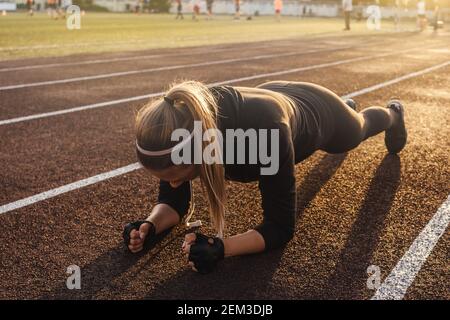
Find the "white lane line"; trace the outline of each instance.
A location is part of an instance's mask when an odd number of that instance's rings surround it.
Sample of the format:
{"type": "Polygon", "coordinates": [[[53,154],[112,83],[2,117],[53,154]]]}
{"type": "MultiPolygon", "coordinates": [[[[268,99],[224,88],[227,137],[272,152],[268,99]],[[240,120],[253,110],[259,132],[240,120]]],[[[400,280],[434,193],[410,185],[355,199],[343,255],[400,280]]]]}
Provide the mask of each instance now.
{"type": "MultiPolygon", "coordinates": [[[[2,120],[0,120],[0,126],[49,117],[87,110],[103,107],[116,105],[160,96],[164,94],[164,92],[158,92],[145,95],[137,96],[115,100],[92,104],[71,108],[25,116],[2,120]]],[[[335,61],[335,62],[314,65],[281,71],[256,75],[234,79],[208,84],[209,87],[217,85],[231,84],[233,83],[264,78],[272,76],[277,76],[292,73],[334,66],[358,61],[369,60],[374,58],[398,54],[399,52],[403,52],[415,50],[420,50],[415,48],[398,51],[380,54],[335,61]]],[[[419,49],[423,51],[423,48],[419,49]]]]}
{"type": "MultiPolygon", "coordinates": [[[[128,44],[141,43],[149,42],[147,40],[137,40],[133,41],[119,41],[98,43],[90,42],[80,43],[72,44],[74,43],[59,44],[39,45],[29,46],[7,47],[0,48],[0,52],[3,51],[13,51],[39,49],[50,49],[68,47],[81,47],[79,46],[86,47],[93,46],[100,47],[98,46],[113,47],[120,46],[128,44]]],[[[199,37],[183,37],[182,40],[191,39],[199,39],[199,37]]],[[[232,45],[237,43],[223,43],[220,45],[232,45]]],[[[287,39],[276,39],[273,41],[282,41],[287,39]]],[[[170,48],[175,50],[179,49],[178,47],[170,48]]],[[[181,47],[188,49],[196,47],[181,47]]],[[[291,44],[282,44],[282,46],[287,46],[291,44]]],[[[180,38],[175,38],[175,40],[180,40],[180,38]]],[[[298,40],[299,41],[303,40],[300,37],[298,40]]],[[[207,39],[207,37],[203,37],[203,39],[207,39]]],[[[258,42],[264,42],[263,40],[258,42]]],[[[270,46],[269,44],[264,46],[270,46]]],[[[154,49],[153,47],[148,49],[154,49]]],[[[165,48],[159,48],[162,49],[167,49],[165,48]]],[[[255,44],[256,42],[251,43],[255,44]]]]}
{"type": "Polygon", "coordinates": [[[66,109],[63,109],[55,111],[25,116],[3,120],[0,120],[0,126],[5,125],[22,122],[43,118],[55,116],[60,115],[87,110],[109,106],[112,106],[120,104],[125,103],[142,100],[156,97],[161,96],[166,92],[157,92],[155,93],[127,98],[126,98],[98,103],[66,109]]]}
{"type": "MultiPolygon", "coordinates": [[[[60,187],[23,199],[0,206],[0,214],[4,213],[24,207],[56,196],[66,192],[75,190],[91,184],[103,181],[141,168],[140,164],[137,162],[108,172],[107,172],[60,187]]],[[[355,97],[362,94],[377,90],[386,86],[371,86],[369,91],[367,90],[361,90],[348,94],[347,96],[355,97]]],[[[420,71],[412,73],[418,76],[436,70],[436,68],[427,68],[420,71]]],[[[402,78],[403,80],[411,78],[403,76],[392,80],[384,82],[381,84],[388,83],[392,84],[400,82],[398,81],[392,82],[397,79],[402,78]]]]}
{"type": "Polygon", "coordinates": [[[27,70],[47,68],[72,66],[83,65],[95,64],[115,62],[124,61],[128,61],[162,57],[171,56],[170,54],[168,55],[157,54],[153,55],[144,55],[128,57],[113,58],[107,59],[102,59],[90,60],[75,62],[55,63],[49,64],[33,65],[29,65],[17,67],[12,67],[0,69],[0,72],[5,72],[16,71],[27,70]]]}
{"type": "MultiPolygon", "coordinates": [[[[0,48],[0,52],[11,51],[33,50],[54,49],[60,48],[81,47],[100,47],[111,48],[118,47],[131,44],[145,44],[149,40],[135,40],[133,41],[125,41],[103,42],[88,42],[80,43],[72,44],[74,43],[56,44],[40,45],[26,46],[8,47],[4,47],[0,48]]],[[[208,39],[208,37],[176,37],[169,43],[176,44],[178,40],[186,40],[193,39],[197,40],[202,39],[208,39]]],[[[235,44],[233,43],[222,43],[222,45],[235,44]]],[[[173,49],[178,49],[179,47],[174,46],[173,49]]],[[[156,49],[151,47],[146,50],[156,49]]],[[[158,49],[167,49],[165,48],[155,48],[158,49]]],[[[274,39],[277,40],[284,40],[282,39],[274,39]]],[[[257,42],[263,42],[262,40],[257,42]]],[[[185,48],[190,48],[188,47],[182,47],[185,48]]]]}
{"type": "Polygon", "coordinates": [[[91,42],[79,43],[73,44],[75,43],[60,44],[38,45],[28,46],[6,47],[0,48],[0,51],[11,51],[39,49],[48,49],[65,47],[69,47],[92,46],[101,46],[120,45],[136,43],[140,43],[144,41],[145,40],[139,40],[135,41],[125,41],[105,42],[99,43],[91,42]]]}
{"type": "Polygon", "coordinates": [[[52,198],[61,194],[76,190],[102,181],[134,171],[141,168],[141,165],[138,163],[134,163],[105,173],[100,174],[84,179],[56,188],[50,190],[36,195],[25,198],[15,202],[4,205],[0,207],[0,214],[30,205],[48,199],[52,198]]]}
{"type": "MultiPolygon", "coordinates": [[[[5,51],[13,51],[39,49],[48,49],[68,47],[81,47],[79,46],[87,47],[91,46],[102,47],[113,47],[122,46],[128,44],[145,43],[149,41],[146,39],[137,39],[139,40],[125,41],[101,42],[95,42],[73,43],[55,44],[37,45],[27,46],[5,47],[0,48],[0,52],[5,51]]],[[[270,41],[283,42],[287,40],[295,41],[299,41],[308,40],[308,37],[302,36],[295,36],[293,37],[283,38],[271,40],[263,40],[251,42],[249,43],[254,44],[260,42],[268,42],[270,41]]],[[[315,39],[324,39],[326,40],[334,35],[342,35],[338,32],[326,32],[326,33],[315,35],[315,39]]],[[[179,40],[200,39],[208,39],[208,36],[199,37],[190,36],[192,37],[175,37],[173,43],[179,40]]],[[[218,45],[234,45],[237,43],[223,43],[218,45]]],[[[385,36],[391,34],[388,32],[384,32],[384,34],[379,34],[380,36],[384,35],[385,36]]],[[[175,50],[180,49],[177,47],[172,48],[175,50]]],[[[191,47],[182,47],[185,48],[193,48],[191,47]]],[[[222,39],[226,39],[223,36],[222,39]]],[[[242,44],[241,42],[236,44],[242,44]]],[[[272,44],[266,45],[271,46],[272,44]]],[[[285,44],[280,44],[284,46],[285,44]]],[[[288,46],[291,44],[286,44],[288,46]]]]}
{"type": "Polygon", "coordinates": [[[318,49],[301,52],[295,51],[294,52],[269,54],[249,57],[228,59],[195,63],[179,65],[151,68],[139,70],[133,70],[88,76],[78,77],[56,80],[45,81],[30,83],[11,85],[0,87],[0,91],[42,86],[76,82],[101,79],[140,74],[180,69],[185,68],[199,67],[208,66],[238,62],[250,61],[273,58],[276,57],[284,57],[314,53],[343,50],[350,48],[348,47],[345,47],[337,49],[318,49]]]}
{"type": "MultiPolygon", "coordinates": [[[[236,51],[251,50],[256,49],[254,50],[269,48],[274,48],[274,45],[260,45],[262,46],[248,47],[243,47],[239,48],[235,47],[231,48],[215,49],[204,51],[200,51],[175,53],[144,55],[125,57],[121,57],[105,59],[99,59],[82,61],[74,62],[66,62],[46,64],[36,65],[30,65],[4,68],[0,69],[0,72],[5,72],[27,70],[47,68],[72,66],[83,65],[97,64],[114,62],[127,61],[139,60],[153,58],[162,58],[171,57],[188,56],[204,54],[217,53],[232,51],[236,51]]],[[[307,43],[313,45],[317,43],[315,43],[307,43]]],[[[287,44],[281,46],[288,46],[287,44]]],[[[290,43],[289,46],[293,46],[290,43]]]]}
{"type": "Polygon", "coordinates": [[[408,289],[421,269],[422,266],[447,228],[450,221],[450,194],[445,202],[444,202],[414,241],[408,250],[403,256],[375,293],[371,300],[399,300],[403,299],[408,289]]]}
{"type": "Polygon", "coordinates": [[[422,75],[422,74],[431,72],[433,71],[447,66],[450,65],[450,61],[446,61],[446,62],[427,68],[422,70],[405,75],[373,86],[363,89],[347,95],[342,98],[346,99],[351,98],[360,95],[394,84],[407,79],[422,75]]]}

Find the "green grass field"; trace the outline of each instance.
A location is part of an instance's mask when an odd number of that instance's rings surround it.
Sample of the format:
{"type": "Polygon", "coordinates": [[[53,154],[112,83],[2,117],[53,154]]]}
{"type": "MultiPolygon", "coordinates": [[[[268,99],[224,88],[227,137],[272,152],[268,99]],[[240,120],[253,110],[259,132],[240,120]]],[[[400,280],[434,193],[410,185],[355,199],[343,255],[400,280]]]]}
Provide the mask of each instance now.
{"type": "MultiPolygon", "coordinates": [[[[258,17],[250,21],[243,19],[239,21],[233,21],[231,16],[219,16],[209,22],[202,16],[198,22],[192,21],[189,15],[182,21],[175,21],[173,15],[164,14],[158,15],[146,15],[102,13],[88,13],[81,18],[81,30],[67,30],[65,20],[53,20],[45,13],[40,13],[31,18],[23,12],[16,12],[0,17],[0,60],[5,60],[39,56],[56,56],[86,53],[137,50],[155,48],[179,47],[226,43],[247,42],[315,35],[336,32],[347,35],[368,32],[365,22],[353,23],[353,31],[348,33],[342,32],[343,22],[339,19],[283,17],[281,24],[277,22],[272,16],[258,17]]],[[[388,31],[393,29],[392,23],[383,21],[383,31],[388,31]]]]}

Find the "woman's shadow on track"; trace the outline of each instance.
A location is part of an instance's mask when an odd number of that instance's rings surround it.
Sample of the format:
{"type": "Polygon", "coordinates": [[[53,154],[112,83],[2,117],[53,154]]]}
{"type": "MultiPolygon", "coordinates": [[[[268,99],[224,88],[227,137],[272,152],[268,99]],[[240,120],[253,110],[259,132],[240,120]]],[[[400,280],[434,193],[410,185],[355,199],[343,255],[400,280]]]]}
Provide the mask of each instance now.
{"type": "Polygon", "coordinates": [[[374,251],[378,244],[380,234],[384,226],[384,221],[389,213],[398,188],[400,184],[401,170],[400,158],[396,155],[391,155],[387,154],[378,167],[367,191],[365,198],[349,234],[334,271],[323,288],[318,288],[315,293],[310,293],[311,297],[324,299],[352,299],[356,298],[361,299],[367,292],[367,278],[368,280],[367,268],[370,266],[374,251]]]}
{"type": "MultiPolygon", "coordinates": [[[[51,290],[46,294],[42,295],[40,299],[48,300],[55,299],[93,299],[101,290],[111,290],[109,291],[120,290],[114,283],[115,279],[132,267],[141,259],[150,254],[150,260],[163,250],[165,246],[169,244],[177,238],[169,237],[171,229],[159,235],[154,243],[148,243],[140,253],[133,254],[128,251],[123,244],[119,245],[115,248],[106,252],[98,257],[97,259],[81,268],[81,282],[82,290],[68,290],[67,286],[65,282],[61,285],[51,290]]],[[[64,277],[67,278],[69,274],[64,277]]]]}

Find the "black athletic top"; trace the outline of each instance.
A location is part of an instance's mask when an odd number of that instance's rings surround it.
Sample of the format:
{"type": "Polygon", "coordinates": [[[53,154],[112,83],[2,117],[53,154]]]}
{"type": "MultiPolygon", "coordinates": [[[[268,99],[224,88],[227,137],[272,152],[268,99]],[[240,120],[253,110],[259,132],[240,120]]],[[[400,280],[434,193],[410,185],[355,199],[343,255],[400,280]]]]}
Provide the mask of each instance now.
{"type": "MultiPolygon", "coordinates": [[[[262,235],[265,241],[266,250],[282,245],[291,239],[294,232],[296,213],[296,191],[294,169],[294,165],[310,155],[324,144],[332,134],[332,123],[326,103],[320,96],[322,87],[304,83],[278,82],[270,82],[255,88],[220,86],[211,88],[212,93],[218,98],[219,115],[217,125],[222,132],[224,139],[224,159],[226,159],[225,129],[279,129],[279,169],[276,175],[260,175],[261,163],[253,164],[224,164],[226,179],[243,182],[258,181],[262,198],[263,222],[254,229],[262,235]]],[[[160,181],[160,190],[158,202],[167,204],[174,208],[181,217],[188,212],[190,197],[189,181],[176,188],[172,188],[168,182],[160,181]]],[[[249,151],[247,139],[246,151],[249,151]]]]}

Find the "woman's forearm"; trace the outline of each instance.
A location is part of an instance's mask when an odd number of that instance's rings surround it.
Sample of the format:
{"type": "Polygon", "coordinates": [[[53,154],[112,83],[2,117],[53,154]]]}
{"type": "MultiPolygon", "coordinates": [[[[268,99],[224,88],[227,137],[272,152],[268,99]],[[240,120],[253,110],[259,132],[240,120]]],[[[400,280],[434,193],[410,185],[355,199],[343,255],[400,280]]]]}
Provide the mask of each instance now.
{"type": "Polygon", "coordinates": [[[264,239],[260,233],[254,230],[250,230],[242,234],[238,234],[223,240],[225,249],[225,257],[258,253],[264,251],[265,247],[265,243],[264,239]]]}
{"type": "MultiPolygon", "coordinates": [[[[250,230],[242,234],[238,234],[223,240],[225,251],[225,257],[226,257],[258,253],[264,251],[265,247],[265,242],[260,233],[254,230],[250,230]]],[[[150,221],[154,224],[157,234],[167,229],[176,225],[180,222],[180,218],[177,212],[173,208],[166,204],[157,204],[153,209],[150,215],[146,220],[150,221]]]]}
{"type": "Polygon", "coordinates": [[[157,204],[153,209],[149,217],[145,220],[152,222],[155,227],[156,235],[163,231],[176,225],[180,222],[180,218],[177,212],[173,208],[166,204],[157,204]]]}

